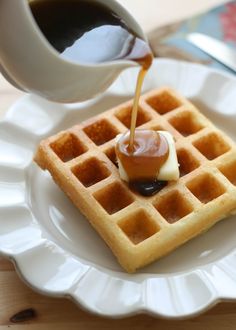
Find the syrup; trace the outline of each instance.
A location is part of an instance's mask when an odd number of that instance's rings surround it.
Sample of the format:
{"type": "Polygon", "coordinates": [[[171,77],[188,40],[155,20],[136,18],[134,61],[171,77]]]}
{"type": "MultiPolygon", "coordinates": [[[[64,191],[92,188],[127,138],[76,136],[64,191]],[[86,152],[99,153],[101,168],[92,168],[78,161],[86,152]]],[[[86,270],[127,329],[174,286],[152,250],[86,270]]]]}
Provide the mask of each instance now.
{"type": "Polygon", "coordinates": [[[130,151],[130,134],[126,134],[121,137],[118,142],[116,146],[116,153],[123,166],[123,167],[129,178],[130,182],[152,182],[156,181],[157,176],[161,167],[166,161],[169,155],[169,150],[168,143],[164,136],[152,130],[142,130],[136,129],[134,143],[132,151],[130,151]]]}
{"type": "Polygon", "coordinates": [[[131,182],[130,184],[130,188],[136,191],[142,195],[145,196],[151,196],[157,193],[167,185],[167,181],[160,181],[154,180],[156,181],[148,182],[131,182]]]}
{"type": "Polygon", "coordinates": [[[49,42],[60,54],[63,58],[81,63],[100,63],[117,60],[132,60],[137,62],[144,68],[150,67],[152,59],[151,52],[147,42],[138,37],[127,25],[124,20],[115,13],[108,7],[100,3],[92,1],[80,0],[81,1],[73,0],[35,0],[30,2],[30,8],[34,18],[41,31],[49,42]]]}

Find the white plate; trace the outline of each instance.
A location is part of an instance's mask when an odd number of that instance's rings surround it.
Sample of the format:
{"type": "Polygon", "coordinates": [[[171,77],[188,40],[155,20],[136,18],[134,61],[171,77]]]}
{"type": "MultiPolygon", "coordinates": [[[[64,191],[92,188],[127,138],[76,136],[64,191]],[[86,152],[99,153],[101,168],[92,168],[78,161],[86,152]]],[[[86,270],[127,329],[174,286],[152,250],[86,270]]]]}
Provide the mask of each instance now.
{"type": "MultiPolygon", "coordinates": [[[[92,312],[112,317],[119,317],[144,312],[159,316],[173,318],[189,317],[205,310],[220,300],[236,299],[236,242],[235,238],[236,224],[235,217],[222,221],[205,234],[189,242],[170,255],[132,275],[127,274],[121,269],[109,249],[78,211],[53,182],[49,174],[43,172],[31,161],[38,142],[43,138],[121,102],[132,96],[138,70],[132,69],[125,72],[103,96],[94,100],[74,105],[56,105],[33,96],[25,96],[13,105],[0,125],[0,252],[13,260],[23,280],[36,290],[52,296],[68,296],[85,308],[92,312]]],[[[146,78],[145,89],[166,85],[171,86],[200,106],[203,112],[235,139],[236,111],[236,78],[227,74],[201,66],[168,60],[157,60],[146,78]]]]}

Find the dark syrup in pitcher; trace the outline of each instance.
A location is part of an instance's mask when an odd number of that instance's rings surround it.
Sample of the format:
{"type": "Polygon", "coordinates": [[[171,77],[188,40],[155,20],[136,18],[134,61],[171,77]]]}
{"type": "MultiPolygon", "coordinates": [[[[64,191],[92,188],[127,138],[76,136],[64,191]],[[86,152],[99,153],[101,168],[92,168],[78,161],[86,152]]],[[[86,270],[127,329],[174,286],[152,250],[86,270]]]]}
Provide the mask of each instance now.
{"type": "Polygon", "coordinates": [[[123,59],[133,60],[138,62],[147,69],[151,65],[152,59],[152,55],[148,44],[137,36],[126,24],[124,20],[115,13],[108,7],[97,2],[81,0],[35,0],[30,3],[30,8],[36,22],[42,32],[51,45],[60,53],[62,57],[81,63],[99,63],[123,59]]]}

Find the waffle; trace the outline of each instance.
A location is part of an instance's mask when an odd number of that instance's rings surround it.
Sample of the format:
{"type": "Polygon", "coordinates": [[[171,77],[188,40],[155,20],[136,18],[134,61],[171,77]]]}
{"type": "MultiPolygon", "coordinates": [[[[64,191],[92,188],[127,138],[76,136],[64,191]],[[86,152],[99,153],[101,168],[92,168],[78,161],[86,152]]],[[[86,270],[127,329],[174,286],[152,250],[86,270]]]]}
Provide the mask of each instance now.
{"type": "Polygon", "coordinates": [[[114,148],[116,135],[127,131],[130,125],[132,101],[127,102],[71,128],[48,138],[40,143],[35,158],[36,163],[43,169],[49,171],[55,181],[84,215],[109,246],[120,263],[127,272],[133,272],[142,267],[165,255],[195,236],[205,231],[217,222],[234,212],[236,208],[236,146],[231,139],[218,129],[187,100],[169,88],[163,88],[149,92],[141,97],[137,122],[137,126],[144,129],[167,130],[174,136],[180,169],[181,178],[176,182],[171,182],[154,196],[146,197],[139,195],[130,189],[128,185],[120,179],[117,167],[114,148]]]}

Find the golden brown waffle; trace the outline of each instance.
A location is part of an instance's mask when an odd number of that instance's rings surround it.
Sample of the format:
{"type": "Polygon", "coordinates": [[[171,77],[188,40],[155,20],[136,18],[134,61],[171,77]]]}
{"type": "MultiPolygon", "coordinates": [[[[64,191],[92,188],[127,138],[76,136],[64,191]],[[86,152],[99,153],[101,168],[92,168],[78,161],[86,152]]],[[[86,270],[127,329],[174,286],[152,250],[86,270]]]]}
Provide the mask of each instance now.
{"type": "Polygon", "coordinates": [[[224,218],[236,209],[236,146],[233,141],[218,129],[187,100],[168,88],[163,88],[147,93],[141,97],[140,106],[137,123],[138,127],[147,129],[166,130],[172,133],[175,139],[180,168],[181,178],[176,182],[171,182],[157,194],[151,197],[144,197],[135,193],[120,179],[116,163],[114,148],[116,134],[125,132],[129,128],[132,102],[127,102],[82,123],[42,141],[35,156],[35,160],[41,168],[49,171],[55,181],[79,209],[83,213],[109,246],[123,267],[129,272],[133,272],[138,268],[142,267],[168,253],[193,237],[206,230],[218,221],[224,218]]]}

